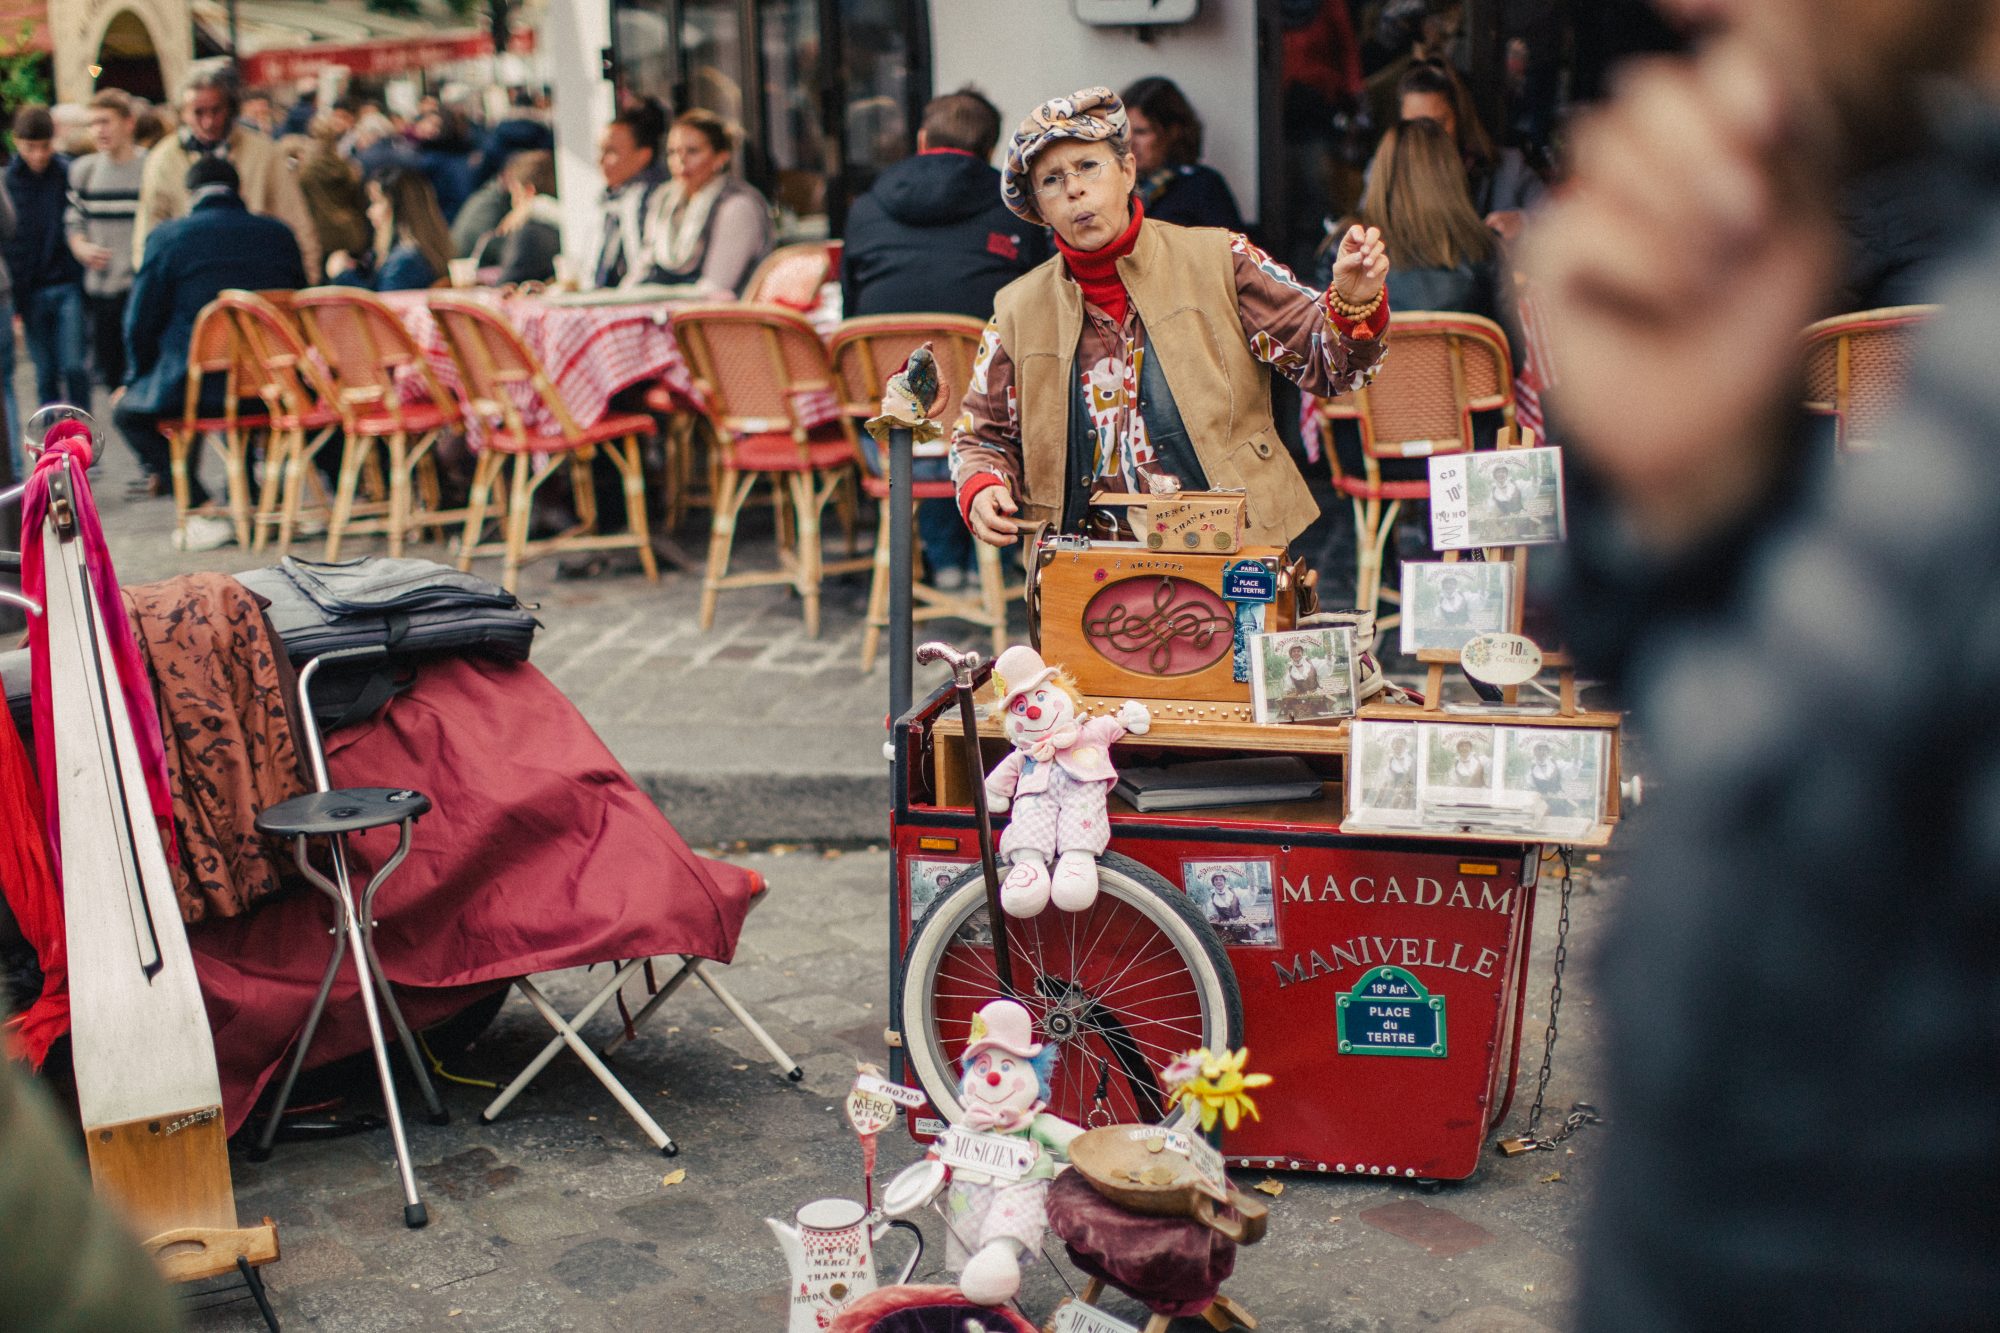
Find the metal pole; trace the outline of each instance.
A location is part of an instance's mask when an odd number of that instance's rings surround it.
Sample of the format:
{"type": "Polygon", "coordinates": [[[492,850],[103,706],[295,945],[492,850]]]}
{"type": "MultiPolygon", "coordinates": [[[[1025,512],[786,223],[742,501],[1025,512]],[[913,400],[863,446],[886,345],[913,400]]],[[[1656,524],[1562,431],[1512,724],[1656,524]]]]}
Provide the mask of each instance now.
{"type": "Polygon", "coordinates": [[[907,712],[912,702],[913,650],[913,500],[913,433],[910,428],[893,426],[888,430],[890,533],[889,666],[890,680],[890,717],[892,725],[907,712]]]}

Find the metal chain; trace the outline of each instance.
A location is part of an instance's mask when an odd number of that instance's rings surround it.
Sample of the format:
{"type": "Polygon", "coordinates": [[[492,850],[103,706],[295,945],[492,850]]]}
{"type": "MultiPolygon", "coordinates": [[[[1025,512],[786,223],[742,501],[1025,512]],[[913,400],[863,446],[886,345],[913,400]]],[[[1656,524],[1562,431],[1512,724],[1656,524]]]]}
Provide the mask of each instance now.
{"type": "Polygon", "coordinates": [[[1553,1057],[1559,1034],[1559,1012],[1562,1000],[1573,883],[1573,849],[1564,845],[1556,850],[1562,866],[1557,940],[1554,953],[1553,974],[1543,1055],[1525,1133],[1513,1143],[1518,1151],[1548,1150],[1564,1141],[1583,1125],[1603,1122],[1595,1105],[1580,1102],[1572,1105],[1560,1128],[1546,1138],[1538,1133],[1544,1112],[1545,1095],[1552,1075],[1553,1057]]]}

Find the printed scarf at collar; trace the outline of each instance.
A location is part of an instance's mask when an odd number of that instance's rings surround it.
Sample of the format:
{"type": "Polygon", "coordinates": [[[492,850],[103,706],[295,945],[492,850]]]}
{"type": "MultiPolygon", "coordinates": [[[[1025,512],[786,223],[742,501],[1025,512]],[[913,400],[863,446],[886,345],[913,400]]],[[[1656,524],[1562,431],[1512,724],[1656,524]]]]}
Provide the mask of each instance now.
{"type": "Polygon", "coordinates": [[[726,173],[718,173],[711,181],[690,195],[677,178],[666,186],[656,207],[652,258],[654,266],[674,275],[686,274],[700,264],[705,249],[704,234],[712,209],[730,179],[726,173]]]}
{"type": "Polygon", "coordinates": [[[965,1123],[977,1130],[1005,1133],[1018,1133],[1027,1129],[1039,1113],[1046,1109],[1046,1103],[1039,1101],[1017,1113],[1008,1113],[1002,1108],[990,1107],[972,1098],[966,1098],[965,1123]]]}

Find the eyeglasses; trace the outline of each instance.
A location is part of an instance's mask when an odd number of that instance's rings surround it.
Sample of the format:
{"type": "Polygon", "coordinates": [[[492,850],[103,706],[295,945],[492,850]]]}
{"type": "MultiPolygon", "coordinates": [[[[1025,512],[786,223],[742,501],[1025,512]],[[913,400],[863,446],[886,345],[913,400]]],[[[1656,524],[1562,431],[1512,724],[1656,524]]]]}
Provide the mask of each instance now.
{"type": "Polygon", "coordinates": [[[1056,170],[1044,175],[1036,182],[1035,191],[1038,197],[1049,199],[1057,197],[1065,191],[1068,180],[1072,177],[1083,184],[1091,184],[1100,179],[1104,166],[1103,160],[1093,158],[1083,162],[1073,170],[1056,170]]]}

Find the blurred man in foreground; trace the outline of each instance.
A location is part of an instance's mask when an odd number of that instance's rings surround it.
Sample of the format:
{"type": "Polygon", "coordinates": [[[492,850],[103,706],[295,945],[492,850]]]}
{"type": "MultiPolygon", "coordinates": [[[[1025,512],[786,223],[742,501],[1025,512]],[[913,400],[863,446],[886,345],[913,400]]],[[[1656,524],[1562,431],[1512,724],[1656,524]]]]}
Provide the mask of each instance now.
{"type": "Polygon", "coordinates": [[[2000,29],[1997,0],[1662,0],[1700,33],[1694,57],[1627,72],[1619,99],[1576,134],[1573,181],[1527,242],[1559,379],[1559,429],[1575,460],[1569,631],[1573,644],[1625,688],[1648,745],[1645,774],[1656,796],[1630,829],[1631,892],[1602,963],[1611,1007],[1608,1159],[1585,1260],[1580,1324],[1589,1330],[1989,1328],[2000,1300],[1989,1227],[2000,1178],[2000,816],[1999,702],[1986,690],[2000,675],[2000,381],[1991,366],[2000,315],[2000,29]],[[1838,462],[1798,443],[1799,336],[1840,279],[1836,192],[1888,147],[1883,135],[1925,123],[1942,140],[1966,186],[1958,256],[1941,266],[1932,298],[1946,304],[1918,354],[1902,417],[1875,453],[1838,462]]]}

